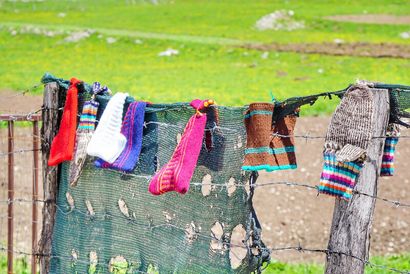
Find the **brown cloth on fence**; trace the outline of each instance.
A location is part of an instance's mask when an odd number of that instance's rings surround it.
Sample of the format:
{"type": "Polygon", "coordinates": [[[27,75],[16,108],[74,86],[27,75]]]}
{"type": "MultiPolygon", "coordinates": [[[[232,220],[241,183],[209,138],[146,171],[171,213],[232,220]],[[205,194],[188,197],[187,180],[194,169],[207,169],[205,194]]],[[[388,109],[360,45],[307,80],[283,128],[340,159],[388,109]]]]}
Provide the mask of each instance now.
{"type": "Polygon", "coordinates": [[[270,171],[296,168],[296,159],[294,151],[294,143],[293,132],[296,121],[296,115],[292,114],[273,122],[274,104],[268,103],[251,103],[245,114],[245,123],[247,134],[247,146],[245,152],[245,157],[242,169],[250,171],[263,170],[270,171]]]}

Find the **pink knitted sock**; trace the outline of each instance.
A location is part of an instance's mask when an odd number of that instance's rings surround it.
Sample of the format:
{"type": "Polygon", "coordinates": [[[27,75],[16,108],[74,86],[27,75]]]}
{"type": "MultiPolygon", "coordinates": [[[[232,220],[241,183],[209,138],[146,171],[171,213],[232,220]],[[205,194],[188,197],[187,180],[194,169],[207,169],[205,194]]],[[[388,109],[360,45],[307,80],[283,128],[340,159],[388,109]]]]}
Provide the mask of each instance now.
{"type": "Polygon", "coordinates": [[[186,193],[189,188],[190,181],[194,172],[203,141],[204,131],[207,119],[206,114],[200,113],[199,110],[213,103],[213,101],[207,100],[197,100],[199,99],[191,101],[191,106],[196,109],[197,112],[190,118],[186,126],[180,142],[177,146],[170,160],[159,172],[155,174],[150,183],[149,190],[153,195],[159,195],[171,191],[176,191],[182,194],[186,193]]]}

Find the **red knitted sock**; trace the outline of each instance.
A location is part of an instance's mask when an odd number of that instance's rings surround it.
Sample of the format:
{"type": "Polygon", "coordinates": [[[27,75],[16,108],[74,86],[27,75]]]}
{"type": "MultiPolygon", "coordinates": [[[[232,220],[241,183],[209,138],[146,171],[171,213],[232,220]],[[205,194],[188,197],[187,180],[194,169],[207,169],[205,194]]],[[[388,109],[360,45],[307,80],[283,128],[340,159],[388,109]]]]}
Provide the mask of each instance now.
{"type": "Polygon", "coordinates": [[[182,194],[186,193],[189,188],[190,181],[194,172],[202,145],[204,133],[207,117],[205,113],[201,113],[198,111],[214,103],[210,100],[200,100],[196,99],[191,102],[191,106],[198,112],[189,119],[180,141],[175,150],[170,161],[164,166],[163,166],[159,172],[155,174],[150,183],[149,190],[153,195],[159,195],[171,191],[176,191],[182,194]]]}
{"type": "Polygon", "coordinates": [[[55,137],[52,142],[48,164],[50,166],[54,166],[60,164],[61,162],[71,160],[73,154],[75,139],[77,123],[77,119],[78,97],[77,99],[78,91],[77,86],[81,81],[75,78],[71,78],[70,82],[70,86],[67,92],[66,100],[62,117],[60,125],[59,131],[55,137]]]}

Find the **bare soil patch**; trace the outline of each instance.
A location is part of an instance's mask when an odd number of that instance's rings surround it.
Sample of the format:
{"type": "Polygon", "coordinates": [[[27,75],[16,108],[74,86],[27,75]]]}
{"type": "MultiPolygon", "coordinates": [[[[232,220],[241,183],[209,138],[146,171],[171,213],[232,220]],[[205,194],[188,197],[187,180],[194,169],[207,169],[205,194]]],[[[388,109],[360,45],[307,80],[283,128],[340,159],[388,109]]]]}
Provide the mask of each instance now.
{"type": "Polygon", "coordinates": [[[349,56],[372,57],[383,58],[381,57],[392,58],[399,58],[410,59],[410,45],[403,44],[381,43],[376,44],[372,43],[357,42],[355,43],[331,43],[327,42],[325,43],[302,43],[280,44],[276,43],[268,44],[249,44],[242,47],[263,51],[293,52],[308,54],[317,54],[341,56],[349,56]]]}
{"type": "Polygon", "coordinates": [[[339,15],[327,16],[323,18],[334,21],[345,22],[363,23],[376,24],[382,24],[403,25],[410,24],[410,16],[406,15],[406,16],[391,15],[383,14],[361,14],[357,15],[339,15]]]}
{"type": "Polygon", "coordinates": [[[27,114],[31,112],[36,111],[40,109],[42,104],[42,96],[38,95],[21,94],[14,91],[5,90],[1,91],[0,89],[0,114],[6,114],[10,113],[19,114],[27,114]]]}

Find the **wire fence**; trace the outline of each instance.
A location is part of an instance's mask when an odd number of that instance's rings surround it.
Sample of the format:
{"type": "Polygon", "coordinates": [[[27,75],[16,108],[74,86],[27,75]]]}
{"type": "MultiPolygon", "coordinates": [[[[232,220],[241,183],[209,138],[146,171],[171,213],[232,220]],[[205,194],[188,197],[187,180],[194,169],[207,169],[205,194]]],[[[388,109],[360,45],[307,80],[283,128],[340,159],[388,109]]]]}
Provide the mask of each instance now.
{"type": "MultiPolygon", "coordinates": [[[[0,199],[0,205],[20,204],[51,204],[56,207],[58,211],[63,214],[81,214],[87,216],[92,219],[101,218],[127,218],[129,225],[134,225],[152,230],[161,227],[170,227],[186,232],[186,227],[179,227],[171,222],[168,222],[155,224],[151,222],[138,222],[130,216],[110,214],[106,212],[101,213],[95,212],[94,216],[87,211],[82,211],[68,206],[64,208],[60,206],[54,200],[36,199],[31,199],[22,197],[11,199],[0,199]]],[[[349,257],[359,261],[369,267],[397,273],[405,273],[409,274],[410,270],[401,270],[385,265],[381,265],[370,262],[367,258],[362,258],[356,255],[336,250],[332,250],[325,248],[313,248],[305,247],[299,244],[295,246],[272,246],[268,248],[270,252],[294,251],[293,252],[321,254],[328,256],[332,254],[349,257]]],[[[191,182],[191,187],[197,187],[210,186],[221,191],[229,187],[261,188],[277,186],[297,187],[309,191],[316,191],[319,196],[318,188],[314,183],[283,181],[270,181],[245,185],[236,183],[219,184],[200,182],[191,182]]],[[[0,246],[0,252],[13,253],[18,255],[53,258],[66,261],[75,262],[89,263],[89,261],[84,261],[68,256],[56,256],[52,254],[42,254],[38,253],[33,250],[30,252],[18,249],[11,250],[6,246],[0,246]]],[[[196,235],[207,240],[212,240],[220,242],[225,250],[234,253],[233,247],[247,249],[251,248],[246,238],[242,245],[232,243],[223,238],[219,238],[212,234],[207,234],[195,231],[196,235]]],[[[358,195],[363,196],[389,204],[394,208],[399,208],[406,209],[410,208],[410,201],[400,201],[400,199],[390,199],[357,191],[353,191],[353,195],[358,195]]],[[[308,132],[304,134],[284,135],[273,133],[271,137],[292,138],[304,139],[306,142],[325,139],[325,136],[319,135],[313,135],[308,132]]],[[[0,157],[6,157],[12,154],[21,154],[38,151],[41,149],[16,149],[11,152],[0,152],[0,157]]],[[[42,107],[34,111],[18,116],[25,116],[26,121],[31,121],[33,115],[45,110],[63,111],[63,108],[53,109],[42,107]]],[[[28,134],[25,136],[15,136],[14,139],[23,141],[35,137],[41,138],[42,137],[34,134],[28,134]]],[[[205,129],[211,131],[219,130],[226,131],[236,131],[239,129],[225,128],[216,125],[212,128],[205,129]]],[[[142,178],[150,181],[153,176],[146,176],[124,173],[119,176],[125,176],[142,178]]],[[[157,122],[149,122],[144,124],[145,127],[152,123],[157,124],[162,126],[177,127],[183,130],[182,126],[161,123],[157,122]]],[[[22,96],[34,89],[40,86],[36,85],[31,88],[20,92],[11,96],[22,96]]],[[[404,139],[410,139],[410,135],[402,135],[397,138],[404,139]]],[[[8,215],[0,215],[0,220],[7,219],[11,217],[8,215]]],[[[110,265],[100,261],[98,265],[106,267],[110,267],[110,265]]],[[[391,136],[373,136],[372,139],[386,138],[391,136]]],[[[16,117],[10,116],[11,120],[20,120],[16,117]]],[[[136,271],[139,273],[147,273],[142,271],[136,271]]]]}

